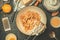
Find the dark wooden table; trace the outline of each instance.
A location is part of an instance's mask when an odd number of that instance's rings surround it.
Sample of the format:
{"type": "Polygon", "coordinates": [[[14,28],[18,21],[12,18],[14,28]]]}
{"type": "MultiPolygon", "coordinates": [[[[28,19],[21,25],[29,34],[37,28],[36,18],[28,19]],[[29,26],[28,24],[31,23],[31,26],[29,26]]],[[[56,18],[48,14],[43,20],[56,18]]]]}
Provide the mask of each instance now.
{"type": "MultiPolygon", "coordinates": [[[[15,19],[18,12],[16,12],[14,18],[13,22],[12,23],[11,15],[13,15],[13,9],[12,12],[10,14],[3,14],[5,13],[1,11],[0,14],[0,40],[5,40],[6,35],[10,33],[14,33],[17,37],[18,40],[25,40],[28,36],[25,35],[20,32],[16,26],[15,19]],[[9,19],[11,27],[12,30],[7,32],[5,32],[3,26],[2,21],[2,17],[3,19],[4,15],[6,15],[9,19]]],[[[44,6],[42,4],[42,3],[37,6],[42,9],[45,13],[47,17],[47,29],[43,32],[45,33],[41,33],[43,34],[37,36],[35,39],[36,40],[54,40],[56,39],[52,39],[49,37],[49,33],[52,31],[56,32],[56,36],[58,40],[60,40],[60,28],[54,29],[56,28],[53,28],[50,24],[50,19],[52,18],[51,13],[52,12],[50,12],[44,8],[44,6]]],[[[13,8],[13,1],[14,0],[10,1],[10,3],[12,6],[13,8]]],[[[28,39],[31,40],[32,40],[34,36],[32,36],[28,39]]],[[[59,15],[56,15],[60,17],[60,13],[59,15]]],[[[57,11],[60,11],[60,7],[59,10],[57,11]]],[[[4,4],[4,3],[3,2],[3,4],[4,4]]]]}

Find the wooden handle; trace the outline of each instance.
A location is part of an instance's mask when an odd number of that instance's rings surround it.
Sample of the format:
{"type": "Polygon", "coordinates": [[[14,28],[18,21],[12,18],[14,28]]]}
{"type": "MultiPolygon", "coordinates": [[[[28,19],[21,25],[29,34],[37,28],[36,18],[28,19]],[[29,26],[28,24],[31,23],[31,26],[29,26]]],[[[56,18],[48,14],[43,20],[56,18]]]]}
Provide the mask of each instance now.
{"type": "Polygon", "coordinates": [[[37,1],[34,6],[37,6],[39,2],[37,1]]]}
{"type": "Polygon", "coordinates": [[[42,0],[36,0],[37,2],[35,4],[36,7],[40,2],[41,4],[42,0]]]}
{"type": "Polygon", "coordinates": [[[59,14],[59,11],[55,11],[57,12],[52,12],[52,16],[55,16],[59,14]]]}

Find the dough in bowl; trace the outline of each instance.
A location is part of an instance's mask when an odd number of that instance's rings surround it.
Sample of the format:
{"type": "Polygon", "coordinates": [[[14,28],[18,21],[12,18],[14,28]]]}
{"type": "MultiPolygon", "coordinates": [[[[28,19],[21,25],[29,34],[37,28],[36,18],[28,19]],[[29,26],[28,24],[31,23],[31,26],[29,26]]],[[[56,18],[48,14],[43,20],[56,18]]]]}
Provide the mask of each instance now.
{"type": "Polygon", "coordinates": [[[44,12],[40,9],[38,7],[30,6],[28,7],[27,7],[23,9],[17,14],[16,21],[17,28],[23,33],[27,35],[35,35],[42,32],[42,30],[43,32],[46,27],[45,24],[46,26],[46,16],[44,12]]]}

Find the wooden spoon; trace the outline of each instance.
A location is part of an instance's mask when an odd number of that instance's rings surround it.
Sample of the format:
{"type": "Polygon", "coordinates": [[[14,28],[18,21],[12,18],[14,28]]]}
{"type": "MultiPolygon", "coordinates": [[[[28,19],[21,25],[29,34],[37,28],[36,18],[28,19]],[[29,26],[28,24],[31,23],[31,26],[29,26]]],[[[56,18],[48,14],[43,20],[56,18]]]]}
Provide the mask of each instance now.
{"type": "Polygon", "coordinates": [[[36,0],[36,3],[34,5],[36,6],[43,1],[41,0],[36,0]]]}

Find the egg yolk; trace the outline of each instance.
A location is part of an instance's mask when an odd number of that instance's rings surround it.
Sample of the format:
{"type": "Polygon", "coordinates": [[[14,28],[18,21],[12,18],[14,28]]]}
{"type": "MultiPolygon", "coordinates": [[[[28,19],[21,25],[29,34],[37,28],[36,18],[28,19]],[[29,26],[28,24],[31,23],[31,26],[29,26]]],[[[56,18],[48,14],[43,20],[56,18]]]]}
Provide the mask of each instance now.
{"type": "Polygon", "coordinates": [[[51,24],[54,26],[59,26],[60,24],[60,20],[57,18],[55,18],[51,20],[51,24]]]}
{"type": "Polygon", "coordinates": [[[15,40],[15,38],[10,38],[10,40],[15,40]]]}
{"type": "Polygon", "coordinates": [[[11,5],[7,4],[4,4],[2,7],[3,12],[5,13],[9,13],[10,12],[12,8],[11,5]]]}

